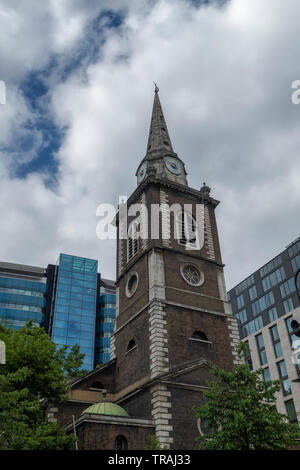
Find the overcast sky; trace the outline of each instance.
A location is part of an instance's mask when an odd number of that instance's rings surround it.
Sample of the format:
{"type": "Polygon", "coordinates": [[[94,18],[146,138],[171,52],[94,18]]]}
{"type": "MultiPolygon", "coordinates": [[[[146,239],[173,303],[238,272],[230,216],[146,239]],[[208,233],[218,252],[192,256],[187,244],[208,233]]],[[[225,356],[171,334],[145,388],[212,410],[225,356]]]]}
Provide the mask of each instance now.
{"type": "Polygon", "coordinates": [[[55,263],[60,252],[98,259],[100,272],[107,278],[115,277],[115,241],[101,241],[96,236],[96,208],[102,202],[117,204],[119,194],[130,194],[136,186],[135,171],[146,150],[153,98],[153,81],[158,81],[161,100],[174,150],[185,163],[190,186],[199,189],[205,180],[212,189],[211,195],[222,202],[216,211],[228,290],[283,249],[300,234],[299,202],[300,198],[300,107],[291,102],[291,83],[300,77],[299,0],[236,0],[208,2],[181,0],[46,0],[0,0],[0,79],[6,82],[6,104],[0,106],[0,260],[42,266],[55,263]]]}

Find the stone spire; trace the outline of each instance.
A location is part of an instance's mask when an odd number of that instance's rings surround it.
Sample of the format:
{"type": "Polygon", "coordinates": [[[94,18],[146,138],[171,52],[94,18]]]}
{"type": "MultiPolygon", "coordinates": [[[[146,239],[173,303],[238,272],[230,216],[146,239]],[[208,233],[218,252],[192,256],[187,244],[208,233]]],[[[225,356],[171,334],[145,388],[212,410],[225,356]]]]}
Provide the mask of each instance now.
{"type": "Polygon", "coordinates": [[[153,107],[149,135],[148,142],[147,146],[146,159],[149,160],[156,158],[162,154],[174,154],[172,145],[163,113],[158,93],[159,89],[155,83],[155,91],[153,107]]]}
{"type": "Polygon", "coordinates": [[[137,179],[137,183],[139,184],[147,177],[166,179],[185,185],[187,185],[186,173],[184,163],[179,159],[178,155],[174,152],[163,113],[158,93],[159,89],[155,83],[155,91],[150,128],[146,154],[139,166],[136,173],[137,179]]]}

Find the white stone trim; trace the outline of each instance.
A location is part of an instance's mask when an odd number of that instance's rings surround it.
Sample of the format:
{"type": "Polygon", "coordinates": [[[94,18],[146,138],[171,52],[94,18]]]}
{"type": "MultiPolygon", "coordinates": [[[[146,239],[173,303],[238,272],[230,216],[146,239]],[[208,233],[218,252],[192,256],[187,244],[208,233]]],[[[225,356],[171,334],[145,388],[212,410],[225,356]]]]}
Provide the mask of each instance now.
{"type": "Polygon", "coordinates": [[[119,239],[118,242],[118,271],[119,271],[118,275],[120,276],[120,275],[123,271],[124,265],[123,261],[124,255],[124,241],[123,239],[119,239]]]}
{"type": "Polygon", "coordinates": [[[156,384],[151,389],[152,398],[151,402],[152,406],[152,418],[155,425],[156,432],[156,436],[159,441],[161,445],[169,449],[171,444],[173,443],[173,438],[170,433],[173,433],[171,406],[171,392],[168,391],[166,386],[161,384],[156,384]]]}
{"type": "Polygon", "coordinates": [[[205,245],[208,257],[213,260],[215,260],[215,256],[214,243],[212,234],[210,218],[209,211],[208,207],[205,204],[204,209],[204,224],[205,232],[204,237],[205,241],[205,245]]]}
{"type": "Polygon", "coordinates": [[[151,379],[169,370],[168,346],[167,343],[166,314],[163,310],[164,304],[159,300],[155,300],[151,302],[149,309],[149,318],[150,348],[150,365],[151,379]],[[158,347],[163,345],[165,347],[158,347]]]}
{"type": "Polygon", "coordinates": [[[115,339],[115,335],[113,334],[110,338],[110,360],[112,360],[116,358],[116,352],[115,339]]]}
{"type": "Polygon", "coordinates": [[[235,316],[232,315],[227,317],[227,322],[229,335],[230,341],[231,339],[230,345],[232,349],[233,360],[233,364],[236,365],[242,364],[244,362],[243,359],[240,359],[236,350],[241,340],[240,339],[237,321],[235,317],[235,316]]]}
{"type": "Polygon", "coordinates": [[[148,213],[146,205],[147,202],[145,193],[143,193],[141,197],[140,204],[141,202],[141,211],[140,215],[141,225],[141,249],[147,249],[148,245],[148,213]]]}
{"type": "Polygon", "coordinates": [[[161,226],[162,242],[163,246],[167,246],[170,247],[171,245],[171,229],[170,214],[170,210],[166,207],[169,207],[169,200],[168,195],[164,190],[160,189],[160,197],[161,219],[161,226]]]}

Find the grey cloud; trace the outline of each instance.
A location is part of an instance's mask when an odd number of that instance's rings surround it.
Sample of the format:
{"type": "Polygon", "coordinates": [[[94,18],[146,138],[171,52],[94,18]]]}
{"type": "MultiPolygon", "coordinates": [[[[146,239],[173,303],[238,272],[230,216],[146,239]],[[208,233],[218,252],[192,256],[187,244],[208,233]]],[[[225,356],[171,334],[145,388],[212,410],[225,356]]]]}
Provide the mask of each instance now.
{"type": "MultiPolygon", "coordinates": [[[[59,184],[53,193],[45,188],[43,175],[21,181],[9,179],[2,166],[1,179],[6,175],[5,186],[1,185],[2,216],[9,221],[3,226],[0,259],[39,264],[54,262],[59,251],[99,258],[104,277],[114,276],[115,246],[114,241],[99,241],[95,234],[97,205],[102,202],[117,203],[118,194],[128,194],[135,189],[135,169],[145,153],[152,103],[152,80],[158,81],[161,99],[174,148],[186,163],[190,185],[199,188],[205,180],[212,188],[212,195],[221,201],[217,215],[228,289],[284,248],[286,244],[299,235],[299,139],[300,107],[291,104],[291,82],[300,77],[298,62],[300,54],[297,19],[300,13],[300,4],[295,0],[287,0],[283,9],[280,0],[232,0],[220,9],[213,5],[197,10],[185,1],[164,1],[154,2],[133,2],[127,10],[124,24],[120,29],[109,31],[100,59],[94,64],[84,64],[63,82],[54,82],[50,91],[52,115],[57,125],[65,129],[65,136],[57,155],[59,163],[59,184]],[[22,233],[16,220],[27,226],[22,233]],[[35,184],[34,202],[29,192],[35,184]],[[30,230],[40,237],[30,240],[30,230]],[[39,199],[45,202],[40,206],[35,201],[39,199]]],[[[91,9],[83,2],[65,2],[68,7],[75,5],[84,21],[97,13],[97,2],[91,2],[91,9]]],[[[25,16],[24,22],[32,28],[27,45],[41,37],[40,30],[25,16]]],[[[36,67],[40,52],[28,51],[28,68],[36,67]]],[[[64,41],[55,40],[52,46],[46,45],[44,54],[46,58],[57,48],[63,47],[64,41]]],[[[27,67],[19,58],[20,77],[27,67]]],[[[126,8],[125,2],[116,2],[116,8],[126,8]]],[[[52,28],[44,18],[46,32],[52,28]]],[[[43,19],[45,8],[39,3],[43,19]]]]}

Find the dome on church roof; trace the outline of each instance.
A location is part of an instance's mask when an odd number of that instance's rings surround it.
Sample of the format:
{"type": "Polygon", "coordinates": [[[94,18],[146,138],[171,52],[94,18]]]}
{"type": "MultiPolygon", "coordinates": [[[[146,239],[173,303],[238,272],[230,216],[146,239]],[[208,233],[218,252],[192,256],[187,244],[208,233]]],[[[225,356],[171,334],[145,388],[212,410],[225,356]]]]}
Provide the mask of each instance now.
{"type": "Polygon", "coordinates": [[[127,417],[129,416],[125,409],[124,409],[118,405],[108,401],[102,401],[102,402],[92,405],[85,410],[84,410],[82,414],[99,414],[103,415],[120,416],[127,417]]]}

